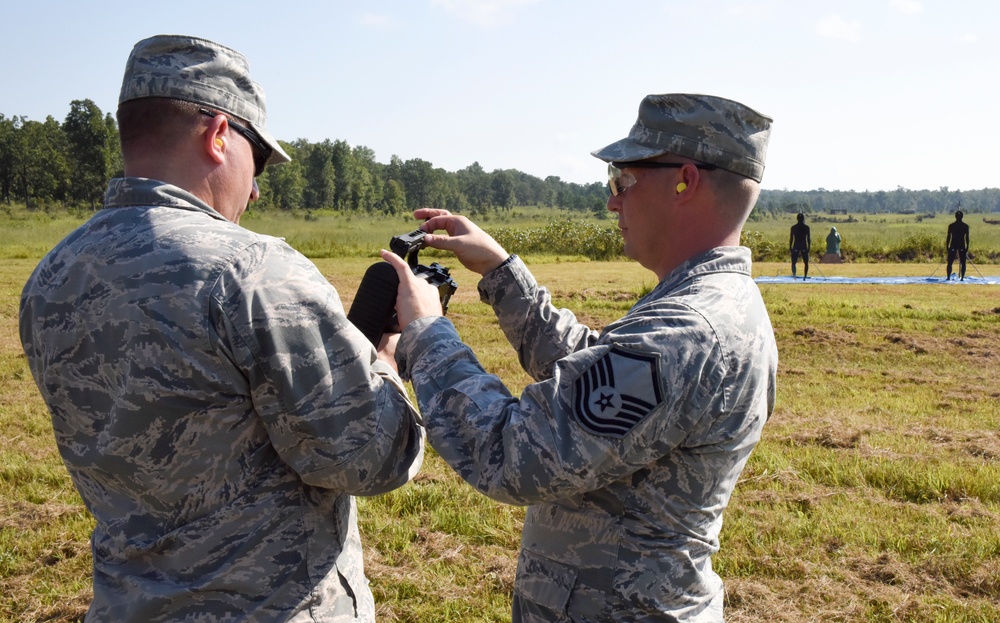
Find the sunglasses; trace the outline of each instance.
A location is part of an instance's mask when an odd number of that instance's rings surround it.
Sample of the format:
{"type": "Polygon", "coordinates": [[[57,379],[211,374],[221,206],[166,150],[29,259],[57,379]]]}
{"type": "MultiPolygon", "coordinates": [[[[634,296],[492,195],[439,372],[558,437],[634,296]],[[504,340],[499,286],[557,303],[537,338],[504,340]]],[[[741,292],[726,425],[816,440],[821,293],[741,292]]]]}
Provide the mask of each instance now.
{"type": "Polygon", "coordinates": [[[629,173],[623,171],[623,169],[636,168],[680,168],[687,164],[692,164],[699,169],[708,170],[713,170],[718,167],[715,165],[696,163],[668,163],[649,161],[635,161],[637,162],[614,163],[608,163],[608,186],[613,196],[617,196],[625,191],[637,182],[635,177],[629,173]]]}
{"type": "MultiPolygon", "coordinates": [[[[253,155],[255,168],[254,177],[258,177],[262,174],[267,163],[273,151],[256,132],[226,116],[229,126],[244,137],[251,144],[253,155]]],[[[202,114],[213,118],[223,113],[213,112],[202,108],[198,110],[202,114]]]]}

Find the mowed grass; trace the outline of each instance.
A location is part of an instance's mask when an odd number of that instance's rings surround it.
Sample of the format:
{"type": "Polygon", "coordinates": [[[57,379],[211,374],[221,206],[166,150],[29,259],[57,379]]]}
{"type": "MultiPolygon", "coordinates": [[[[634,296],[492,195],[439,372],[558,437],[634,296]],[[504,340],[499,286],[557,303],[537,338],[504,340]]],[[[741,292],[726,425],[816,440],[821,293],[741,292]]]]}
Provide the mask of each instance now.
{"type": "MultiPolygon", "coordinates": [[[[817,283],[761,284],[774,326],[781,358],[776,409],[734,495],[722,533],[722,550],[713,560],[727,587],[727,620],[734,622],[988,622],[1000,620],[1000,346],[1000,285],[837,285],[817,283]]],[[[507,621],[523,509],[497,504],[469,489],[431,450],[419,477],[393,494],[359,500],[366,563],[381,622],[507,621]]],[[[36,260],[10,260],[0,264],[0,517],[0,621],[81,621],[90,596],[89,516],[72,487],[53,442],[47,414],[30,377],[17,337],[17,296],[36,260]]],[[[528,258],[540,281],[550,287],[557,302],[577,311],[579,319],[597,328],[622,315],[656,279],[631,262],[567,262],[560,258],[528,258]]],[[[443,257],[459,284],[449,314],[488,369],[500,375],[515,392],[528,383],[488,308],[477,300],[475,276],[443,257]]],[[[316,260],[348,306],[364,271],[374,257],[316,260]]],[[[930,275],[935,264],[820,266],[836,274],[930,275]]],[[[757,275],[788,274],[788,265],[756,264],[757,275]]],[[[1000,266],[980,266],[985,274],[1000,275],[1000,266]]]]}
{"type": "MultiPolygon", "coordinates": [[[[781,354],[778,403],[763,440],[748,465],[727,518],[717,569],[726,579],[732,621],[1000,621],[1000,388],[997,381],[1000,346],[1000,295],[995,286],[960,286],[787,285],[767,284],[761,286],[771,314],[781,354]]],[[[881,266],[885,274],[898,274],[897,267],[881,266]]]]}

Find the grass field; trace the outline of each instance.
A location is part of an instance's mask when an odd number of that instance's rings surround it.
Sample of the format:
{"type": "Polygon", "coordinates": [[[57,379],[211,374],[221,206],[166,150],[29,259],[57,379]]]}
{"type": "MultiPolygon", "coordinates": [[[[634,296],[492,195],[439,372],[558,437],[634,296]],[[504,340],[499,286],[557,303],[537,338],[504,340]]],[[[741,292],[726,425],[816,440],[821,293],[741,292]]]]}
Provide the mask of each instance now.
{"type": "MultiPolygon", "coordinates": [[[[762,284],[781,356],[777,408],[734,494],[722,534],[722,550],[713,560],[726,585],[728,622],[927,622],[982,623],[1000,621],[1000,345],[1000,286],[960,285],[762,284]]],[[[496,504],[472,491],[431,451],[416,481],[390,494],[358,501],[367,568],[382,622],[507,621],[523,509],[496,504]]],[[[37,260],[9,258],[0,263],[0,495],[0,622],[81,621],[90,596],[89,516],[74,491],[54,445],[47,414],[31,379],[16,333],[19,290],[37,260]]],[[[654,285],[653,275],[630,262],[582,262],[528,257],[540,281],[550,286],[558,303],[576,310],[581,320],[597,328],[625,313],[640,293],[654,285]]],[[[449,314],[486,366],[516,390],[527,383],[486,305],[477,302],[474,276],[457,266],[452,272],[460,287],[449,314]]],[[[315,260],[348,304],[371,257],[315,260]]],[[[935,264],[848,264],[822,267],[841,276],[931,274],[935,264]]],[[[785,263],[755,264],[758,276],[789,272],[785,263]]],[[[411,221],[400,219],[385,228],[395,234],[410,230],[411,221]]],[[[36,231],[29,227],[22,238],[29,249],[36,231]]],[[[983,274],[1000,275],[1000,265],[985,265],[983,274]]]]}
{"type": "MultiPolygon", "coordinates": [[[[865,246],[875,244],[893,244],[914,236],[929,236],[939,240],[939,244],[944,248],[948,225],[955,221],[952,214],[938,214],[933,218],[917,215],[889,214],[877,214],[871,215],[856,214],[835,216],[823,215],[806,215],[806,222],[810,227],[814,246],[823,245],[821,250],[825,250],[825,238],[835,226],[842,237],[842,245],[865,246]],[[842,222],[850,217],[853,222],[842,222]]],[[[983,218],[998,219],[998,214],[973,214],[965,215],[964,220],[970,227],[970,240],[974,248],[980,246],[991,248],[1000,248],[1000,225],[984,223],[983,218]]],[[[784,219],[765,219],[748,223],[745,228],[760,231],[766,238],[782,241],[787,246],[790,227],[795,224],[794,214],[784,219]]]]}
{"type": "MultiPolygon", "coordinates": [[[[411,231],[419,224],[410,216],[370,216],[319,211],[314,213],[298,212],[289,214],[272,211],[258,212],[251,209],[242,218],[241,225],[253,231],[284,238],[299,251],[310,257],[354,257],[371,256],[380,246],[385,247],[392,236],[411,231]]],[[[92,212],[81,210],[28,211],[22,206],[5,206],[0,203],[0,259],[18,259],[39,258],[69,233],[91,216],[92,212]]],[[[584,217],[564,211],[522,207],[506,215],[502,221],[496,217],[478,221],[487,228],[495,223],[522,228],[540,227],[553,220],[569,218],[600,222],[592,217],[584,217]]],[[[607,226],[613,221],[602,221],[607,226]]]]}
{"type": "MultiPolygon", "coordinates": [[[[371,257],[375,250],[386,245],[391,236],[414,230],[417,223],[409,216],[373,216],[327,212],[300,213],[257,212],[252,209],[244,215],[241,224],[251,230],[285,238],[292,246],[312,258],[353,257],[371,257]]],[[[834,225],[842,237],[842,252],[848,261],[880,261],[888,258],[912,256],[919,261],[943,260],[947,226],[954,218],[946,215],[929,218],[912,215],[852,215],[853,222],[823,222],[810,215],[807,219],[812,231],[812,255],[818,258],[826,251],[825,237],[834,225]]],[[[91,214],[85,211],[28,212],[22,207],[0,206],[0,259],[23,259],[40,257],[91,214]]],[[[569,211],[520,206],[508,214],[492,216],[478,221],[484,228],[540,229],[555,221],[595,224],[600,227],[614,229],[615,221],[569,211]]],[[[982,214],[969,214],[966,219],[971,229],[971,247],[977,264],[1000,264],[1000,225],[984,224],[982,214]]],[[[748,223],[745,230],[758,233],[772,250],[763,258],[776,260],[788,255],[789,228],[795,222],[793,216],[783,219],[767,219],[748,223]]],[[[848,219],[848,215],[824,218],[848,219]]]]}

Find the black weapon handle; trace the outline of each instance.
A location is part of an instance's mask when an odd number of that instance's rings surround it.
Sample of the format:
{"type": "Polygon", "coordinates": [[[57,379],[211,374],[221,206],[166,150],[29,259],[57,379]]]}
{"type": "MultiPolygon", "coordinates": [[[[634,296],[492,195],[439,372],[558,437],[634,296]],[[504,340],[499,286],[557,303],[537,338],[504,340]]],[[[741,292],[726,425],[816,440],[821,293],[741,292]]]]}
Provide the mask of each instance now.
{"type": "Polygon", "coordinates": [[[347,316],[350,321],[377,347],[382,335],[393,323],[399,280],[398,276],[392,265],[387,262],[379,262],[368,267],[347,316]]]}

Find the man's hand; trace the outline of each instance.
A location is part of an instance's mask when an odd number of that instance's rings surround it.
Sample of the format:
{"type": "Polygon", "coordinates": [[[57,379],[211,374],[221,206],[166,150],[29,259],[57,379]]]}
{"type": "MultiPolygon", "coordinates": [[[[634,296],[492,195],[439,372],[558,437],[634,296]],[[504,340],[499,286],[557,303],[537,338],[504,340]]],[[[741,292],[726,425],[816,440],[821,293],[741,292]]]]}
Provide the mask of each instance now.
{"type": "Polygon", "coordinates": [[[414,211],[414,216],[419,219],[429,219],[420,228],[426,232],[445,230],[449,236],[437,235],[429,232],[424,239],[427,246],[453,252],[461,263],[469,270],[484,275],[496,268],[506,260],[509,254],[495,240],[466,217],[452,214],[446,210],[425,208],[414,211]]]}
{"type": "Polygon", "coordinates": [[[399,285],[397,293],[396,310],[399,329],[401,331],[414,320],[425,317],[443,315],[438,288],[433,286],[425,280],[415,276],[406,261],[390,251],[382,249],[379,254],[394,267],[399,277],[399,285]]]}

